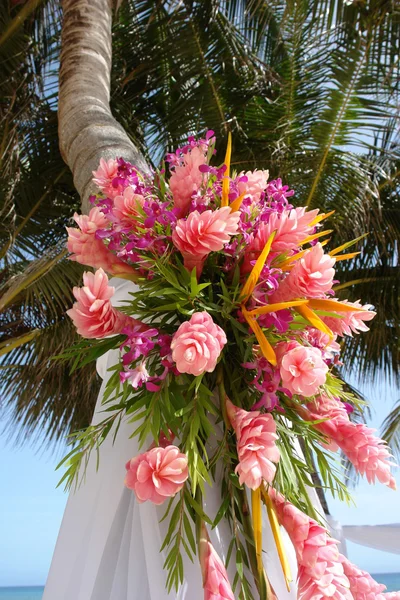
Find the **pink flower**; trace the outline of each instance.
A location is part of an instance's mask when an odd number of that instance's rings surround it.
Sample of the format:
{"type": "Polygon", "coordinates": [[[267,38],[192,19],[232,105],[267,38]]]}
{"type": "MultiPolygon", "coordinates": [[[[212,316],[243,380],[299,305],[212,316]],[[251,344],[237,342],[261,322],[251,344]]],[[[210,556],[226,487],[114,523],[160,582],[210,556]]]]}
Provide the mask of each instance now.
{"type": "Polygon", "coordinates": [[[321,352],[318,348],[302,346],[294,341],[288,344],[284,343],[279,344],[278,353],[278,360],[283,387],[287,388],[291,393],[309,397],[317,393],[320,386],[325,383],[328,370],[327,366],[323,360],[321,352]]]}
{"type": "Polygon", "coordinates": [[[100,164],[97,170],[93,172],[93,182],[108,196],[112,198],[119,190],[112,185],[113,179],[118,175],[118,162],[114,159],[110,159],[107,161],[101,157],[100,164]]]}
{"type": "Polygon", "coordinates": [[[274,504],[279,522],[287,531],[295,549],[299,568],[298,573],[298,600],[305,600],[354,600],[350,591],[350,584],[345,574],[340,559],[336,541],[329,536],[327,530],[290,503],[286,501],[284,497],[270,487],[269,494],[274,504]]]}
{"type": "Polygon", "coordinates": [[[227,572],[222,561],[216,552],[210,541],[204,522],[201,523],[201,532],[199,548],[199,558],[202,570],[204,594],[204,600],[235,600],[228,578],[227,572]]]}
{"type": "Polygon", "coordinates": [[[67,313],[74,323],[79,334],[83,337],[88,338],[101,338],[120,333],[127,326],[139,322],[117,310],[111,305],[110,298],[114,295],[115,288],[108,285],[108,278],[103,269],[99,269],[95,273],[85,272],[83,275],[84,287],[80,288],[76,287],[73,288],[73,294],[77,301],[67,313]]]}
{"type": "Polygon", "coordinates": [[[331,440],[330,449],[340,448],[361,475],[365,475],[369,483],[374,483],[376,479],[391,488],[396,489],[395,480],[390,471],[390,467],[395,465],[390,460],[391,456],[388,448],[384,441],[374,435],[374,430],[368,427],[363,423],[354,423],[350,421],[347,411],[342,403],[334,399],[330,399],[322,394],[316,401],[308,404],[304,416],[308,420],[328,419],[313,426],[331,440]]]}
{"type": "Polygon", "coordinates": [[[324,253],[323,248],[319,242],[304,254],[299,260],[295,262],[293,267],[289,274],[281,284],[276,292],[271,295],[270,302],[280,302],[290,300],[297,298],[324,298],[327,292],[331,291],[335,270],[333,266],[337,260],[324,253]]]}
{"type": "Polygon", "coordinates": [[[250,196],[253,202],[255,203],[259,202],[262,192],[266,189],[269,174],[268,170],[255,170],[253,171],[241,172],[238,176],[238,189],[240,195],[246,192],[246,197],[250,196]],[[247,182],[241,181],[239,179],[244,176],[247,177],[247,182]]]}
{"type": "Polygon", "coordinates": [[[194,313],[189,321],[182,323],[174,335],[171,343],[172,357],[176,364],[177,370],[181,373],[188,373],[196,376],[206,372],[211,372],[214,370],[223,347],[227,341],[226,336],[222,328],[215,324],[209,314],[206,311],[194,313]]]}
{"type": "Polygon", "coordinates": [[[279,463],[280,454],[275,442],[278,438],[276,431],[276,424],[271,414],[262,414],[258,411],[248,412],[235,406],[227,399],[227,411],[229,419],[235,431],[237,442],[237,448],[239,463],[235,470],[239,475],[239,482],[254,490],[260,486],[263,480],[270,484],[273,480],[276,472],[276,466],[272,463],[279,463]]]}
{"type": "Polygon", "coordinates": [[[104,268],[107,273],[114,275],[131,274],[135,276],[136,272],[131,266],[124,262],[111,252],[107,248],[103,241],[95,236],[97,230],[102,229],[108,226],[109,222],[99,208],[95,207],[90,210],[89,215],[82,215],[74,214],[74,218],[80,229],[67,227],[68,237],[67,248],[71,253],[70,260],[76,261],[81,264],[96,268],[104,268]]]}
{"type": "Polygon", "coordinates": [[[131,459],[126,466],[127,471],[125,479],[125,486],[134,491],[139,503],[149,500],[153,503],[158,505],[163,503],[166,499],[173,496],[181,490],[188,477],[188,461],[187,456],[179,451],[179,448],[173,445],[169,445],[165,447],[156,447],[131,459]]]}
{"type": "Polygon", "coordinates": [[[202,183],[203,175],[198,168],[206,163],[206,156],[201,148],[196,146],[190,151],[183,155],[183,164],[176,166],[171,176],[169,183],[171,191],[173,196],[174,206],[179,209],[179,215],[186,215],[191,201],[192,195],[198,191],[202,183]]]}
{"type": "Polygon", "coordinates": [[[372,320],[376,316],[376,312],[372,311],[370,305],[361,305],[360,300],[352,303],[344,299],[343,303],[345,303],[356,308],[362,308],[366,310],[362,311],[337,313],[341,318],[329,317],[322,317],[323,320],[333,332],[340,336],[347,335],[352,337],[352,333],[358,334],[360,331],[365,332],[370,329],[363,322],[372,320]]]}
{"type": "Polygon", "coordinates": [[[340,559],[344,569],[344,572],[350,583],[350,590],[354,599],[355,600],[383,600],[389,597],[381,593],[386,589],[386,586],[375,581],[369,573],[360,569],[355,565],[350,562],[347,558],[340,554],[340,559]]]}
{"type": "Polygon", "coordinates": [[[239,211],[233,213],[229,207],[224,207],[214,211],[208,210],[200,214],[198,211],[194,211],[185,219],[178,220],[172,238],[174,245],[183,255],[185,267],[190,271],[196,266],[197,274],[199,278],[205,259],[209,253],[222,250],[225,244],[229,242],[231,237],[237,232],[240,215],[239,211]]]}
{"type": "Polygon", "coordinates": [[[132,231],[136,229],[138,224],[138,220],[141,216],[139,210],[143,205],[145,201],[143,196],[135,193],[132,187],[128,187],[124,189],[122,194],[115,196],[114,201],[113,214],[122,226],[127,227],[131,227],[132,231]]]}

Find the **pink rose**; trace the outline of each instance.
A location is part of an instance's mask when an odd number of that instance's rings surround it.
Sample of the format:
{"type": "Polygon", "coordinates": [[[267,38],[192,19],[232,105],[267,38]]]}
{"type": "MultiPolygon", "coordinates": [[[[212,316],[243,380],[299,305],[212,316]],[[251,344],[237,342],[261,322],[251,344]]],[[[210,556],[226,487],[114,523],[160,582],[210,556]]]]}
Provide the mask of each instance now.
{"type": "Polygon", "coordinates": [[[203,175],[198,168],[206,163],[206,156],[202,149],[198,147],[194,147],[183,156],[183,165],[177,165],[172,173],[169,184],[173,196],[174,206],[178,208],[181,216],[187,214],[192,197],[199,189],[203,179],[203,175]]]}
{"type": "Polygon", "coordinates": [[[284,344],[279,344],[280,348],[278,354],[282,359],[278,358],[283,387],[287,388],[292,393],[308,397],[312,396],[318,392],[320,386],[325,383],[328,370],[327,366],[323,360],[321,351],[317,348],[303,346],[295,342],[290,342],[289,345],[284,344]]]}
{"type": "Polygon", "coordinates": [[[103,270],[99,269],[94,274],[89,272],[83,274],[84,287],[80,288],[76,287],[73,288],[73,293],[77,301],[67,313],[76,327],[78,332],[81,336],[89,339],[94,338],[101,338],[120,333],[127,325],[137,324],[144,325],[117,310],[111,305],[110,298],[114,295],[115,288],[108,285],[108,280],[107,276],[103,270]]]}
{"type": "Polygon", "coordinates": [[[209,314],[206,311],[194,313],[189,321],[182,323],[174,335],[171,343],[172,357],[176,364],[177,370],[181,373],[188,373],[196,376],[206,372],[211,372],[214,370],[223,347],[227,341],[226,336],[222,328],[215,324],[209,314]]]}
{"type": "Polygon", "coordinates": [[[179,448],[173,445],[169,445],[165,447],[156,447],[131,459],[126,465],[127,472],[125,479],[125,484],[129,489],[133,490],[139,502],[141,503],[149,500],[153,503],[158,505],[163,503],[166,499],[173,496],[181,490],[188,477],[188,461],[187,456],[179,451],[179,448]]]}
{"type": "Polygon", "coordinates": [[[214,211],[208,210],[200,214],[198,211],[194,211],[185,219],[178,220],[177,224],[172,236],[172,240],[176,248],[182,253],[184,260],[184,266],[190,271],[196,267],[198,277],[200,276],[204,262],[209,253],[222,250],[225,245],[229,242],[231,237],[237,232],[240,215],[239,211],[233,213],[229,207],[224,207],[214,211]]]}
{"type": "Polygon", "coordinates": [[[237,442],[237,448],[239,463],[235,470],[239,475],[239,482],[254,490],[258,488],[264,479],[267,483],[272,483],[276,472],[275,463],[279,462],[280,454],[276,444],[277,436],[275,422],[271,414],[262,414],[258,411],[246,411],[235,406],[228,400],[227,405],[227,411],[229,419],[235,431],[237,442]]]}

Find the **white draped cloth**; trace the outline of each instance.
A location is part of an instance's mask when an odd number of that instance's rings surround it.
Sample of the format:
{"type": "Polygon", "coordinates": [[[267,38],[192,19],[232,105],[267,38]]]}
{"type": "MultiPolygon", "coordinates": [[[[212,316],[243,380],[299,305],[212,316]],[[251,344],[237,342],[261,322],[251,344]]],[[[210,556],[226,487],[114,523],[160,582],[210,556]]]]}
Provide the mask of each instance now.
{"type": "MultiPolygon", "coordinates": [[[[70,494],[58,538],[44,594],[43,600],[202,600],[204,596],[202,587],[201,572],[197,557],[192,564],[183,549],[184,582],[178,592],[172,591],[168,594],[165,586],[167,574],[163,567],[167,552],[159,552],[167,530],[167,519],[161,523],[166,506],[155,506],[149,502],[137,503],[133,492],[124,487],[125,463],[139,452],[137,440],[131,437],[133,425],[123,422],[113,445],[111,434],[101,446],[99,467],[96,472],[96,455],[91,456],[84,481],[78,489],[70,494]]],[[[296,586],[293,582],[289,593],[286,588],[278,556],[266,512],[263,510],[263,558],[267,574],[279,600],[296,600],[296,586]]],[[[232,534],[224,518],[214,529],[208,528],[212,544],[221,558],[225,561],[232,534]]],[[[107,370],[116,363],[117,351],[110,351],[98,361],[98,370],[103,379],[93,421],[97,423],[104,418],[102,414],[102,399],[108,376],[107,370]]],[[[220,486],[217,480],[212,488],[207,488],[204,501],[205,512],[213,519],[221,505],[220,486]]],[[[110,284],[118,287],[112,301],[117,306],[129,298],[129,294],[134,288],[132,283],[113,279],[110,284]]],[[[285,531],[282,532],[293,577],[295,583],[297,571],[294,549],[285,531]]],[[[231,583],[235,576],[235,561],[233,556],[227,569],[231,583]]],[[[315,492],[310,490],[314,505],[321,511],[315,492]]]]}
{"type": "Polygon", "coordinates": [[[396,554],[400,554],[400,523],[395,524],[363,526],[342,526],[343,534],[346,539],[352,542],[374,549],[396,554]]]}

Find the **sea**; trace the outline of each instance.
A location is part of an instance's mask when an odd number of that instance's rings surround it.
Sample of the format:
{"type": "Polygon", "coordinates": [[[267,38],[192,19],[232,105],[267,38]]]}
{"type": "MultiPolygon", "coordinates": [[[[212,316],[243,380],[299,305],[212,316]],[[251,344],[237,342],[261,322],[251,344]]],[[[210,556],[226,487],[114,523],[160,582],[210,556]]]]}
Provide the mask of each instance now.
{"type": "MultiPolygon", "coordinates": [[[[44,587],[42,586],[28,586],[26,587],[0,587],[0,600],[41,600],[43,595],[44,587]]],[[[386,585],[388,592],[393,591],[400,591],[400,573],[386,573],[384,574],[372,574],[375,580],[386,585]]]]}

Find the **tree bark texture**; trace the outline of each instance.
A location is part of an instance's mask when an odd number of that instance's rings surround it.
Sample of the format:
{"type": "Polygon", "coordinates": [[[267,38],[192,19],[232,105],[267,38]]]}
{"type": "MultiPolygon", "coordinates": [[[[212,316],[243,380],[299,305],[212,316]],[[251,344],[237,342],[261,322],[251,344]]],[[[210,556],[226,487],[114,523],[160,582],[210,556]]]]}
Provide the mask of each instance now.
{"type": "Polygon", "coordinates": [[[88,197],[96,191],[91,181],[92,171],[96,169],[101,158],[109,159],[119,156],[135,164],[144,171],[148,171],[148,167],[144,159],[122,127],[111,114],[110,105],[110,79],[112,59],[112,0],[62,0],[63,11],[62,46],[60,62],[59,108],[59,137],[61,154],[73,173],[75,187],[81,196],[83,213],[89,210],[88,197]]]}

